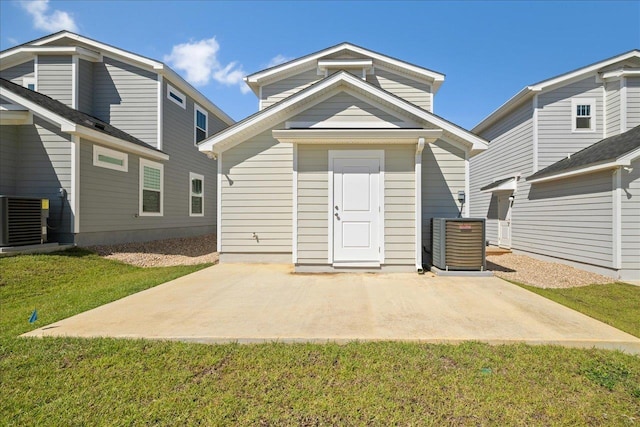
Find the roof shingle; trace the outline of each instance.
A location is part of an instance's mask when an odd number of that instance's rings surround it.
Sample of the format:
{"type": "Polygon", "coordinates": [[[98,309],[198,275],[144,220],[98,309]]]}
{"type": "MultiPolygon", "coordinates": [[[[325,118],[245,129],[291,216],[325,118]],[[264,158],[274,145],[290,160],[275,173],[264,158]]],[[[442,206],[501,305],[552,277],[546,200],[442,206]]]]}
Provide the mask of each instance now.
{"type": "Polygon", "coordinates": [[[640,125],[623,133],[604,139],[584,149],[541,170],[528,177],[527,180],[531,180],[546,177],[571,170],[580,169],[593,165],[609,161],[613,161],[630,152],[640,148],[640,125]]]}

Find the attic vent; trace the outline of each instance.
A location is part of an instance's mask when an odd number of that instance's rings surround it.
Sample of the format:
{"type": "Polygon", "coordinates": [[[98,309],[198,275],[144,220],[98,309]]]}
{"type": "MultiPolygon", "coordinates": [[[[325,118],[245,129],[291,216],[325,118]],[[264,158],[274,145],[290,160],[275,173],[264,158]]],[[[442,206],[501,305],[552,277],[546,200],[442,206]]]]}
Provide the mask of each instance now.
{"type": "Polygon", "coordinates": [[[104,131],[105,127],[103,124],[99,123],[94,123],[94,126],[99,129],[104,131]]]}

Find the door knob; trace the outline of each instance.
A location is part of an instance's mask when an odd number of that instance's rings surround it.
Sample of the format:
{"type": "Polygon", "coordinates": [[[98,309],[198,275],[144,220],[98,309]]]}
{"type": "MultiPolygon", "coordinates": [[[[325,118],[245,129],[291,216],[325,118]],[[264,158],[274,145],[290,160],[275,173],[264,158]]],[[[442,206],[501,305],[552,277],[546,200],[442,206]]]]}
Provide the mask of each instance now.
{"type": "Polygon", "coordinates": [[[337,219],[339,220],[340,218],[339,219],[339,215],[340,214],[336,213],[334,214],[337,219]]]}
{"type": "Polygon", "coordinates": [[[336,204],[335,209],[335,210],[339,210],[339,208],[336,204]]]}

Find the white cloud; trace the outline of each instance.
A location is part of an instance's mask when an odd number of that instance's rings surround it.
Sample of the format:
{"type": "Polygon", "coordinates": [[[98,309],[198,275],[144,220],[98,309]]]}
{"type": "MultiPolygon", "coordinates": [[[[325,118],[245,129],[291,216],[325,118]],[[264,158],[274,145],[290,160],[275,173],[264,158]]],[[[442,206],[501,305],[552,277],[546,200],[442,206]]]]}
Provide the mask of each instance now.
{"type": "Polygon", "coordinates": [[[287,57],[281,54],[278,54],[270,60],[268,64],[267,63],[267,68],[273,67],[289,61],[294,58],[287,57]]]}
{"type": "Polygon", "coordinates": [[[221,47],[214,36],[213,38],[196,41],[192,41],[173,46],[171,53],[164,56],[164,61],[171,65],[172,67],[184,72],[186,80],[195,85],[200,86],[208,84],[211,79],[228,86],[238,85],[243,93],[247,93],[249,89],[244,82],[243,78],[246,74],[240,65],[235,61],[223,66],[218,59],[218,53],[221,47]]]}
{"type": "Polygon", "coordinates": [[[37,29],[49,32],[56,32],[62,30],[67,30],[77,32],[78,28],[73,18],[68,12],[57,10],[50,11],[49,0],[24,0],[20,2],[21,7],[33,18],[33,26],[37,29]]]}

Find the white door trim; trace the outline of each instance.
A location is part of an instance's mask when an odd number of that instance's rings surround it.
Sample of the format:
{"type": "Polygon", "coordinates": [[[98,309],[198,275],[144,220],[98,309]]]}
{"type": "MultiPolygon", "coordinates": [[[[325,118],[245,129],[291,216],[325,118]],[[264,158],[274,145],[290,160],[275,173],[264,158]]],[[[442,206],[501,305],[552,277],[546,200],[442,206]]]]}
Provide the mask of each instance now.
{"type": "MultiPolygon", "coordinates": [[[[328,150],[328,199],[329,203],[327,208],[328,218],[328,263],[334,265],[334,233],[333,208],[335,204],[334,195],[334,158],[375,158],[379,160],[380,167],[379,178],[379,206],[380,210],[379,217],[379,238],[380,252],[379,263],[383,264],[385,260],[384,217],[385,210],[384,203],[384,191],[385,187],[384,172],[385,168],[384,161],[384,150],[328,150]]],[[[353,263],[347,265],[339,264],[343,266],[360,266],[353,263]]],[[[370,263],[365,263],[361,266],[371,266],[370,263]]]]}
{"type": "Polygon", "coordinates": [[[507,249],[511,249],[512,243],[511,241],[512,239],[511,221],[512,209],[511,194],[502,194],[498,196],[498,246],[507,249]],[[506,199],[506,211],[504,220],[501,219],[501,209],[504,205],[504,199],[506,199]],[[506,239],[503,236],[503,224],[506,223],[507,227],[508,235],[506,239]]]}

